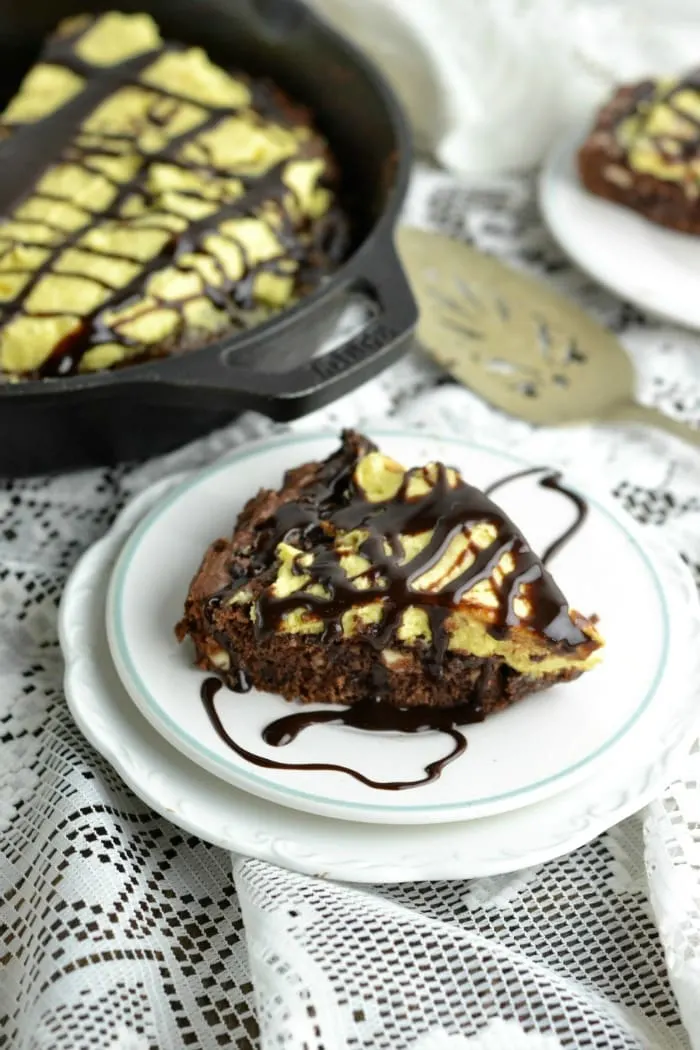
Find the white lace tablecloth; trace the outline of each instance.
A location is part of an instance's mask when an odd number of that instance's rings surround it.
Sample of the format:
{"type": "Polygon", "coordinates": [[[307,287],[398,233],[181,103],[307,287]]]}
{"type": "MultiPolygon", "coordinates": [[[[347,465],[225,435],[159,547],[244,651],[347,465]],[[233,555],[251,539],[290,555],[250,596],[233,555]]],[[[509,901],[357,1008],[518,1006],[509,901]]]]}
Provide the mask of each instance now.
{"type": "MultiPolygon", "coordinates": [[[[0,1046],[20,1050],[279,1048],[293,1050],[556,1050],[567,1047],[700,1049],[700,752],[692,755],[674,783],[647,811],[563,859],[504,878],[359,889],[292,874],[261,862],[231,857],[167,823],[135,798],[75,728],[62,695],[55,609],[66,575],[81,552],[102,534],[127,498],[172,471],[194,468],[271,428],[252,415],[177,454],[142,466],[1,483],[0,505],[0,1046]]],[[[387,417],[512,448],[537,461],[572,463],[649,530],[663,530],[700,579],[700,455],[662,434],[623,428],[532,429],[493,412],[416,352],[372,384],[298,427],[339,426],[387,417]]],[[[417,176],[408,212],[412,220],[472,240],[549,279],[621,334],[638,367],[640,396],[677,416],[700,422],[700,337],[648,322],[571,268],[540,225],[530,182],[516,179],[457,185],[442,175],[417,176]]]]}

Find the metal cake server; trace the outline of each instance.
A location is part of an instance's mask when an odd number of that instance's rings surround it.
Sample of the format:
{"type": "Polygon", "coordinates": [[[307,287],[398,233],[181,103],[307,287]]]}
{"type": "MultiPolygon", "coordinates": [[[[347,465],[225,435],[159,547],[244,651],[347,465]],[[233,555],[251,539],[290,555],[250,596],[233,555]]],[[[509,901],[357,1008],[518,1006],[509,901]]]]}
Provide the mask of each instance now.
{"type": "Polygon", "coordinates": [[[618,339],[576,305],[542,283],[521,274],[460,241],[405,226],[398,231],[398,249],[420,308],[418,338],[425,348],[451,374],[497,408],[523,420],[542,425],[571,424],[584,421],[625,422],[654,426],[700,447],[700,430],[636,401],[634,366],[618,339]]]}

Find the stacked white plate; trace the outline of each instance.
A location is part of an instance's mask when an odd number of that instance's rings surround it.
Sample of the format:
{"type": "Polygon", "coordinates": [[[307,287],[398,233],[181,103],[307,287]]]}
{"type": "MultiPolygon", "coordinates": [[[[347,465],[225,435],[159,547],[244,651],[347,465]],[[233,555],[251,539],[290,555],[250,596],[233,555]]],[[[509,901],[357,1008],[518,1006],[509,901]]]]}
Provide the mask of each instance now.
{"type": "MultiPolygon", "coordinates": [[[[336,435],[302,435],[251,446],[195,476],[143,496],[129,506],[109,534],[83,557],[67,585],[61,609],[61,639],[66,661],[66,696],[80,728],[140,797],[173,822],[220,846],[310,873],[344,880],[373,882],[478,876],[515,870],[568,852],[640,808],[661,790],[697,729],[696,685],[700,677],[700,611],[693,582],[677,555],[635,528],[617,508],[566,479],[586,500],[589,511],[583,526],[556,556],[550,568],[572,604],[587,614],[597,612],[607,644],[603,664],[574,682],[552,688],[465,730],[468,747],[436,780],[422,784],[425,766],[449,752],[453,742],[436,730],[414,734],[364,731],[337,724],[315,725],[284,746],[272,747],[261,738],[265,725],[295,709],[278,697],[254,691],[242,695],[220,690],[216,709],[228,733],[248,752],[288,764],[335,763],[361,772],[376,788],[340,771],[260,767],[230,748],[215,731],[199,695],[205,675],[193,667],[191,646],[178,644],[172,628],[181,615],[188,584],[206,547],[215,537],[228,535],[243,503],[261,487],[278,488],[285,469],[327,455],[339,443],[336,435]],[[417,784],[400,791],[383,790],[382,783],[400,780],[417,784]]],[[[370,434],[385,452],[410,466],[438,459],[459,467],[470,482],[482,487],[525,466],[508,455],[461,441],[407,432],[374,432],[370,434]]],[[[537,549],[543,550],[572,523],[572,504],[530,475],[506,484],[495,497],[537,549]]]]}

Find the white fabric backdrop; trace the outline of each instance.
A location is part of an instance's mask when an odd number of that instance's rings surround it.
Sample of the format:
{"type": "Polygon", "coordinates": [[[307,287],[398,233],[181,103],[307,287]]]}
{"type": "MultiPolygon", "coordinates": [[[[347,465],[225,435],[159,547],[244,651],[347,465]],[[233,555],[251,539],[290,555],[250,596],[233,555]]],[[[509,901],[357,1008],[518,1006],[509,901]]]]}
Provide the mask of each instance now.
{"type": "Polygon", "coordinates": [[[557,131],[572,120],[587,120],[594,105],[619,81],[696,67],[700,60],[700,7],[695,0],[311,0],[316,9],[369,52],[389,76],[412,117],[419,145],[437,158],[447,169],[465,172],[496,172],[522,168],[539,161],[557,131]]]}

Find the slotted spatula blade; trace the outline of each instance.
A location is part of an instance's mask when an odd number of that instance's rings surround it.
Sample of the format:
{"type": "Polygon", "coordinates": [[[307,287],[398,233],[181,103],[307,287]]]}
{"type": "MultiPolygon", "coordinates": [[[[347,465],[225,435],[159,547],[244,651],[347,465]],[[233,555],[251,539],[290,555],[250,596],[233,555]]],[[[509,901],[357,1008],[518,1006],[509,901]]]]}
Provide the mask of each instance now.
{"type": "Polygon", "coordinates": [[[624,421],[657,427],[700,446],[700,431],[636,401],[635,376],[632,362],[616,337],[575,304],[541,282],[524,275],[464,243],[429,232],[403,227],[398,231],[397,245],[420,309],[418,340],[449,373],[497,408],[513,416],[539,425],[558,425],[589,421],[624,421]]]}

